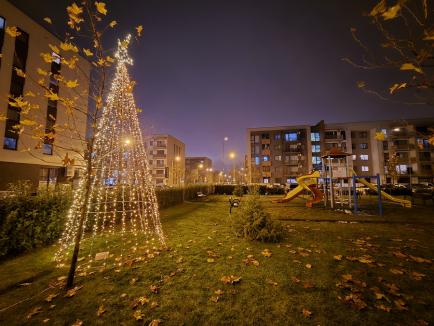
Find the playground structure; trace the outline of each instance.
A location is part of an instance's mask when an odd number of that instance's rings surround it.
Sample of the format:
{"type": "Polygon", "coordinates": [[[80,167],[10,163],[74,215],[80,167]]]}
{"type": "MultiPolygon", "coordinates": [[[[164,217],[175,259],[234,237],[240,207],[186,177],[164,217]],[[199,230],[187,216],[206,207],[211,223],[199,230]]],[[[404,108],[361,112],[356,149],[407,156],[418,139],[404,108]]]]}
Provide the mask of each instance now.
{"type": "Polygon", "coordinates": [[[362,184],[377,193],[377,203],[379,216],[383,214],[383,198],[393,202],[398,203],[404,207],[411,208],[411,201],[392,196],[381,190],[381,184],[379,175],[365,177],[357,176],[354,170],[350,168],[347,159],[351,154],[345,153],[337,149],[333,149],[321,157],[322,161],[322,171],[315,171],[309,174],[301,176],[296,179],[298,186],[292,190],[288,192],[284,198],[275,202],[288,202],[301,195],[306,191],[313,196],[306,203],[306,207],[311,207],[316,203],[323,202],[324,207],[334,209],[352,209],[355,213],[359,213],[359,192],[357,188],[357,184],[362,184]],[[377,180],[374,184],[365,179],[367,178],[377,180]]]}

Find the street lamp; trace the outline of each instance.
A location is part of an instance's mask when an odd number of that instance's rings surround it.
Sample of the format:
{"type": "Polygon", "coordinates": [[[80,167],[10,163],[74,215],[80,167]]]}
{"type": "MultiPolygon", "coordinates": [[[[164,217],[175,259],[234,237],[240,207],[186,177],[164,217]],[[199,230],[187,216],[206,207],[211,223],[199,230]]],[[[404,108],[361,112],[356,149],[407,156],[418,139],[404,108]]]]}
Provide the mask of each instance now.
{"type": "Polygon", "coordinates": [[[236,155],[234,151],[233,151],[229,153],[229,157],[233,162],[233,180],[234,184],[236,182],[235,169],[235,159],[236,155]]]}
{"type": "Polygon", "coordinates": [[[222,154],[223,172],[225,169],[225,141],[226,143],[229,139],[226,135],[223,139],[223,149],[222,154]]]}

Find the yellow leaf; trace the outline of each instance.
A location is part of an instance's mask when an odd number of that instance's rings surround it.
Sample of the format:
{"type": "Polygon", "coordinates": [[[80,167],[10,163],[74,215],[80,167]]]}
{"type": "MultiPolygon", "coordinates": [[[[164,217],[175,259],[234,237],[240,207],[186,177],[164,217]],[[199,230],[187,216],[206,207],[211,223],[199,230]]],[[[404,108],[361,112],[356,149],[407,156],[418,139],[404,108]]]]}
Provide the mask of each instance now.
{"type": "Polygon", "coordinates": [[[138,309],[134,312],[133,317],[134,317],[136,321],[141,320],[143,319],[144,315],[140,309],[138,309]]]}
{"type": "Polygon", "coordinates": [[[357,87],[360,88],[364,88],[366,85],[367,84],[363,81],[357,81],[357,87]]]}
{"type": "Polygon", "coordinates": [[[70,14],[76,15],[80,15],[83,11],[81,7],[78,7],[76,3],[74,2],[72,5],[67,7],[67,12],[70,14]]]}
{"type": "Polygon", "coordinates": [[[101,307],[100,305],[97,311],[97,316],[99,317],[103,315],[106,311],[105,307],[103,306],[105,305],[101,305],[101,307]]]}
{"type": "Polygon", "coordinates": [[[272,255],[271,251],[269,249],[265,249],[260,253],[265,257],[271,257],[272,255]]]}
{"type": "Polygon", "coordinates": [[[24,126],[31,126],[36,124],[36,122],[32,120],[28,119],[24,119],[20,121],[20,124],[24,126]]]}
{"type": "Polygon", "coordinates": [[[395,6],[389,7],[386,11],[382,13],[382,18],[383,16],[384,20],[388,20],[396,18],[401,8],[400,4],[396,4],[395,6]]]}
{"type": "Polygon", "coordinates": [[[334,259],[339,261],[342,260],[342,255],[336,255],[335,254],[334,259]]]}
{"type": "Polygon", "coordinates": [[[66,82],[66,86],[69,88],[74,88],[78,86],[79,85],[77,80],[69,80],[66,82]]]}
{"type": "Polygon", "coordinates": [[[376,132],[375,137],[375,139],[379,141],[383,141],[385,140],[385,136],[383,132],[379,131],[381,132],[376,132]]]}
{"type": "Polygon", "coordinates": [[[392,94],[397,90],[402,89],[400,88],[405,88],[407,85],[407,83],[403,83],[399,84],[396,83],[390,87],[390,94],[392,94]]]}
{"type": "Polygon", "coordinates": [[[140,25],[136,27],[136,29],[138,36],[141,36],[141,34],[143,30],[143,27],[144,26],[140,25]]]}
{"type": "Polygon", "coordinates": [[[9,36],[13,37],[17,37],[22,34],[21,33],[16,26],[9,26],[11,27],[6,27],[6,32],[9,36]]]}
{"type": "Polygon", "coordinates": [[[421,69],[417,67],[412,63],[404,63],[400,68],[400,70],[413,70],[419,73],[423,73],[421,69]]]}
{"type": "Polygon", "coordinates": [[[47,17],[46,16],[43,20],[49,24],[52,24],[52,22],[51,18],[47,17]]]}
{"type": "Polygon", "coordinates": [[[381,0],[378,4],[374,6],[374,7],[371,11],[369,15],[374,17],[385,12],[386,8],[386,0],[381,0]]]}
{"type": "Polygon", "coordinates": [[[109,26],[112,28],[113,28],[117,25],[117,21],[114,20],[110,22],[109,26]]]}
{"type": "Polygon", "coordinates": [[[25,96],[31,97],[35,97],[36,96],[33,92],[29,91],[25,93],[25,96]]]}
{"type": "Polygon", "coordinates": [[[77,53],[78,53],[78,48],[74,45],[71,43],[67,42],[63,42],[60,44],[60,48],[65,51],[71,51],[77,53]]]}
{"type": "Polygon", "coordinates": [[[113,63],[114,61],[114,59],[112,57],[108,56],[106,56],[106,61],[109,62],[113,63]]]}
{"type": "Polygon", "coordinates": [[[57,54],[61,53],[60,52],[59,48],[57,46],[50,44],[49,45],[50,49],[57,54]]]}
{"type": "Polygon", "coordinates": [[[93,56],[93,52],[92,52],[88,49],[83,48],[83,52],[84,52],[86,56],[93,56]]]}
{"type": "Polygon", "coordinates": [[[45,98],[46,96],[49,100],[53,101],[57,101],[61,99],[59,97],[58,94],[52,92],[48,92],[45,94],[45,98]]]}
{"type": "Polygon", "coordinates": [[[53,60],[52,55],[49,53],[41,53],[40,55],[46,63],[51,63],[53,60]]]}
{"type": "Polygon", "coordinates": [[[41,75],[45,76],[49,73],[48,72],[40,68],[37,68],[37,73],[41,75]]]}
{"type": "Polygon", "coordinates": [[[208,258],[207,261],[208,263],[212,263],[216,261],[215,260],[214,258],[208,258]]]}
{"type": "Polygon", "coordinates": [[[103,2],[95,2],[96,10],[100,13],[104,15],[108,14],[107,13],[107,11],[105,7],[107,5],[103,2]]]}
{"type": "Polygon", "coordinates": [[[25,78],[26,76],[26,74],[20,69],[15,67],[14,70],[15,68],[16,74],[20,77],[25,78]]]}

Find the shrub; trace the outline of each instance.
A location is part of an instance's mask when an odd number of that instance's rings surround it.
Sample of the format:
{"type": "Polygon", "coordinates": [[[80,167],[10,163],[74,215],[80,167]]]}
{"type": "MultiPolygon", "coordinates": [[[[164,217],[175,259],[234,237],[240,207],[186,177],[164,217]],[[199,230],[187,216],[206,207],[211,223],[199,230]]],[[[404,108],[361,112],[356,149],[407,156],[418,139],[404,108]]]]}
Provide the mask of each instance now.
{"type": "Polygon", "coordinates": [[[215,194],[224,195],[228,195],[233,193],[235,186],[233,185],[215,185],[215,189],[214,192],[215,194]]]}
{"type": "Polygon", "coordinates": [[[236,185],[238,186],[235,186],[232,194],[235,196],[240,197],[242,197],[244,194],[244,187],[240,185],[236,185]]]}
{"type": "Polygon", "coordinates": [[[250,240],[254,240],[266,242],[278,242],[283,238],[285,230],[282,224],[277,221],[272,220],[262,207],[257,196],[250,196],[240,207],[240,208],[233,216],[232,226],[235,233],[238,236],[246,238],[250,240]]]}
{"type": "Polygon", "coordinates": [[[55,192],[50,193],[44,192],[34,195],[29,195],[30,191],[26,191],[25,187],[18,186],[16,189],[12,189],[13,194],[0,200],[0,257],[30,250],[37,247],[53,243],[60,235],[63,229],[65,216],[70,203],[71,197],[69,193],[55,192]],[[21,191],[16,190],[21,189],[21,191]]]}
{"type": "Polygon", "coordinates": [[[180,204],[185,200],[191,200],[197,198],[197,193],[201,192],[207,195],[212,194],[214,191],[213,186],[207,185],[190,185],[183,188],[173,188],[157,189],[156,194],[159,206],[160,209],[165,208],[179,204],[180,204]]]}

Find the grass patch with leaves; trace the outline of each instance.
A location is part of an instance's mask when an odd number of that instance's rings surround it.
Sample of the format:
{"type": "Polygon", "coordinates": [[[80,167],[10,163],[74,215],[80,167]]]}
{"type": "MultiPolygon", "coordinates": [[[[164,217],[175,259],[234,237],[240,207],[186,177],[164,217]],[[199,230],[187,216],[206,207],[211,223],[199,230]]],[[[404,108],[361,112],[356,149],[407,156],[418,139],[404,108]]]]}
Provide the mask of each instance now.
{"type": "MultiPolygon", "coordinates": [[[[426,208],[425,219],[412,217],[415,211],[396,208],[392,223],[380,223],[386,216],[376,223],[350,223],[354,217],[317,208],[311,209],[304,208],[303,216],[307,219],[321,218],[337,222],[284,221],[288,235],[278,244],[251,241],[234,236],[231,227],[227,197],[211,196],[207,202],[188,203],[162,211],[162,221],[170,250],[161,251],[152,258],[121,267],[119,273],[113,270],[98,270],[94,273],[78,276],[76,283],[79,288],[68,296],[59,286],[58,278],[66,275],[67,268],[55,268],[51,260],[55,247],[49,247],[3,262],[0,266],[0,325],[40,324],[44,322],[49,325],[71,325],[80,319],[84,325],[148,324],[160,320],[162,325],[275,324],[342,324],[363,325],[432,323],[434,319],[434,302],[431,286],[434,280],[434,244],[432,240],[434,225],[428,223],[433,212],[432,208],[426,208]]],[[[301,209],[299,202],[284,205],[271,203],[270,198],[260,197],[265,209],[274,218],[286,218],[301,209]]]]}

